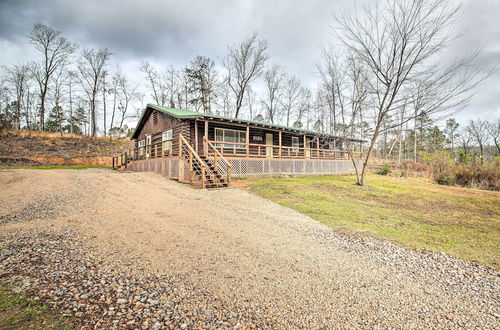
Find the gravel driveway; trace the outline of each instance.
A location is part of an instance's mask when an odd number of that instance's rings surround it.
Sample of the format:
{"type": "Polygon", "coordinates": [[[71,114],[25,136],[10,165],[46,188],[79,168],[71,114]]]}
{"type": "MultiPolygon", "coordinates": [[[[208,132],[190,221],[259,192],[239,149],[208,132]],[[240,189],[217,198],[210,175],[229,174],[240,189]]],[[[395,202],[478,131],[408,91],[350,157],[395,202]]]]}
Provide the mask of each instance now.
{"type": "Polygon", "coordinates": [[[389,243],[339,234],[308,217],[238,189],[197,190],[150,173],[120,173],[107,170],[0,170],[0,282],[12,283],[28,291],[35,297],[74,317],[76,326],[102,327],[205,328],[267,328],[374,328],[459,328],[500,328],[499,272],[448,257],[442,254],[404,250],[389,243]]]}

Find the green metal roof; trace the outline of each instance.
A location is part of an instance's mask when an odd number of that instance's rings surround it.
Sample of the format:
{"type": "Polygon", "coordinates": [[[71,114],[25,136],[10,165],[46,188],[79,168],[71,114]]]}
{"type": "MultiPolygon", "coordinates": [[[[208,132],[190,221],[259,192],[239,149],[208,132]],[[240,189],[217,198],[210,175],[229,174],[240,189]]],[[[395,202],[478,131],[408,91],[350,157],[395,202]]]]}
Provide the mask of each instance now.
{"type": "Polygon", "coordinates": [[[258,126],[267,127],[292,131],[320,136],[325,136],[337,138],[341,138],[340,137],[328,134],[316,132],[314,131],[301,128],[287,126],[267,123],[243,119],[228,117],[212,114],[202,113],[173,108],[151,104],[148,104],[147,107],[155,109],[176,117],[185,119],[192,118],[198,118],[200,117],[208,119],[211,118],[229,121],[233,122],[237,122],[246,123],[258,126]]]}
{"type": "MultiPolygon", "coordinates": [[[[228,117],[217,115],[184,110],[151,104],[148,104],[142,115],[137,125],[131,138],[133,139],[137,138],[139,130],[145,122],[146,118],[146,113],[148,109],[154,109],[175,117],[182,119],[194,119],[198,118],[211,119],[218,119],[224,121],[243,123],[258,126],[284,130],[292,131],[304,134],[308,134],[318,136],[323,136],[341,139],[341,137],[329,134],[321,133],[314,131],[301,128],[287,126],[267,123],[243,119],[228,117]]],[[[366,142],[356,139],[351,139],[352,141],[361,142],[366,142]]]]}

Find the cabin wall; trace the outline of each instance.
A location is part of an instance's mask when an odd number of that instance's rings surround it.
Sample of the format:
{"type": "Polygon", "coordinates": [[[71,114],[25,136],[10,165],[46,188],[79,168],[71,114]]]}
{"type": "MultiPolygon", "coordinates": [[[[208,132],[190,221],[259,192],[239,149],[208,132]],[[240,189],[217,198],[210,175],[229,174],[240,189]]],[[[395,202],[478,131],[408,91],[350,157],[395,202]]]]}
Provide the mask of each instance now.
{"type": "Polygon", "coordinates": [[[163,132],[172,129],[173,131],[173,142],[172,153],[177,156],[178,152],[178,144],[177,142],[181,133],[190,142],[190,125],[188,121],[179,119],[157,110],[152,110],[144,125],[138,135],[136,142],[137,147],[137,141],[145,139],[146,135],[152,135],[152,145],[161,145],[163,132]]]}

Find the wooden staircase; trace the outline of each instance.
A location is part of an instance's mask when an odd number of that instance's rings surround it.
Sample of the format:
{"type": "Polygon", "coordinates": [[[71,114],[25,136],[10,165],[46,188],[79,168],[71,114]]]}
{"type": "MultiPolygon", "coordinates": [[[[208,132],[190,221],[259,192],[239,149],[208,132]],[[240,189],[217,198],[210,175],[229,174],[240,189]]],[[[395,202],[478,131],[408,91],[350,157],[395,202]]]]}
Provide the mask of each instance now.
{"type": "Polygon", "coordinates": [[[204,145],[205,153],[204,155],[200,155],[195,151],[187,140],[181,135],[179,137],[179,160],[188,165],[189,173],[189,182],[194,185],[200,188],[219,188],[228,187],[231,173],[231,164],[218,152],[216,148],[205,141],[204,145]],[[209,153],[208,150],[215,150],[215,153],[209,153]]]}
{"type": "Polygon", "coordinates": [[[220,188],[228,186],[227,178],[220,173],[215,167],[215,164],[206,156],[200,154],[201,163],[197,160],[193,160],[193,165],[192,169],[195,173],[196,176],[195,181],[201,182],[203,173],[202,169],[205,165],[205,181],[204,188],[220,188]]]}
{"type": "MultiPolygon", "coordinates": [[[[170,178],[182,182],[189,183],[200,188],[219,188],[228,187],[231,174],[231,163],[223,157],[221,153],[216,149],[210,141],[204,139],[204,154],[200,155],[196,152],[188,141],[180,134],[178,141],[178,153],[176,161],[178,164],[175,171],[175,175],[169,175],[170,178]]],[[[151,158],[145,158],[139,159],[137,151],[129,152],[113,157],[112,164],[114,170],[127,170],[127,166],[132,166],[134,162],[140,162],[151,158]]],[[[156,151],[151,159],[164,157],[161,152],[159,157],[156,151]]]]}

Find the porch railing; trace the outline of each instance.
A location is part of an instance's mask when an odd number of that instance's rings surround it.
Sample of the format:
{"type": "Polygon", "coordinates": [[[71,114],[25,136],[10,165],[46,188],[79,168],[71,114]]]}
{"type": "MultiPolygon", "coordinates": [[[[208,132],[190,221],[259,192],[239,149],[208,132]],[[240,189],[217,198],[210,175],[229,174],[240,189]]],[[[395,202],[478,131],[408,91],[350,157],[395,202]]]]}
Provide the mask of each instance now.
{"type": "MultiPolygon", "coordinates": [[[[308,147],[297,147],[248,143],[213,141],[203,136],[203,153],[219,173],[229,178],[231,171],[231,164],[225,157],[275,158],[292,159],[316,159],[339,160],[346,160],[350,159],[348,151],[337,149],[327,149],[308,147]]],[[[114,157],[113,158],[113,168],[118,168],[126,166],[132,160],[138,160],[171,156],[178,156],[181,145],[179,138],[168,142],[161,142],[133,149],[114,157]]],[[[351,152],[355,157],[361,154],[360,152],[351,152]]],[[[198,153],[191,147],[196,154],[198,153]]]]}
{"type": "MultiPolygon", "coordinates": [[[[259,144],[215,141],[205,140],[209,143],[222,155],[227,156],[267,157],[280,158],[296,158],[319,159],[345,160],[349,159],[349,154],[346,150],[313,148],[283,146],[259,144]]],[[[355,152],[352,154],[359,154],[359,152],[355,152]]]]}

